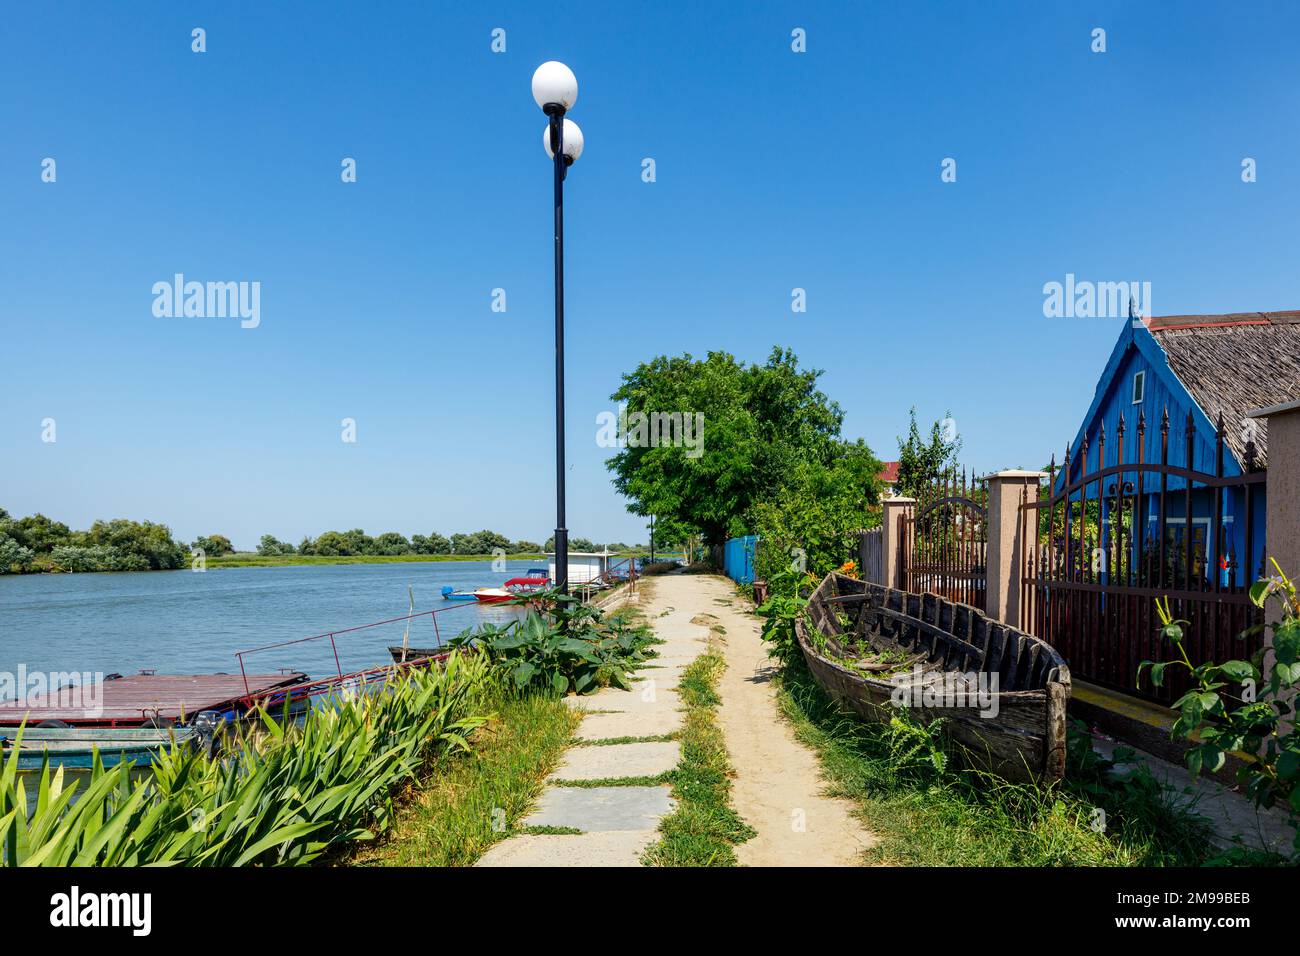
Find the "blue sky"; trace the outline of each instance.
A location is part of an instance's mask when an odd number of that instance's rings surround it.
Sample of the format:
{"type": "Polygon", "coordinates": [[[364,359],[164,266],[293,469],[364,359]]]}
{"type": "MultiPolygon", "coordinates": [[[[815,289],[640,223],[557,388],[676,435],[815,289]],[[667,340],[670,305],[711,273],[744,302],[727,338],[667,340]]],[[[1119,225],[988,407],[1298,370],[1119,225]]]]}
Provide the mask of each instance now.
{"type": "Polygon", "coordinates": [[[553,527],[551,195],[530,75],[543,59],[567,61],[581,83],[575,110],[587,147],[566,185],[570,531],[586,537],[644,541],[645,533],[610,487],[594,424],[623,372],[655,354],[723,350],[761,361],[775,343],[792,347],[846,410],[845,432],[892,458],[911,404],[929,421],[951,411],[974,469],[1040,465],[1074,433],[1123,320],[1044,318],[1042,285],[1070,274],[1096,281],[1150,281],[1155,314],[1295,308],[1300,94],[1294,4],[838,4],[820,3],[502,4],[4,3],[0,9],[0,232],[0,504],[17,515],[39,510],[79,527],[115,515],[164,521],[186,538],[217,531],[250,548],[265,531],[293,540],[331,528],[447,533],[488,527],[540,541],[553,527]],[[151,286],[180,272],[189,279],[261,282],[261,326],[242,330],[234,319],[155,318],[151,286]],[[342,158],[356,158],[358,182],[340,182],[342,158]],[[790,312],[793,287],[807,289],[807,313],[790,312]],[[1257,160],[1258,182],[1241,182],[1242,158],[1257,160]],[[341,419],[357,420],[357,443],[341,442],[341,419]],[[191,52],[192,28],[207,30],[207,53],[191,52]],[[957,160],[957,182],[939,181],[943,158],[957,160]],[[492,288],[506,289],[507,312],[490,311],[492,288]],[[41,182],[43,158],[57,160],[57,182],[41,182]],[[1106,53],[1091,53],[1093,28],[1106,29],[1106,53]],[[790,50],[794,28],[807,30],[807,53],[790,50]],[[657,182],[641,182],[643,158],[656,159],[657,182]],[[492,29],[506,30],[506,53],[491,52],[492,29]],[[57,442],[41,442],[44,418],[56,420],[57,442]]]}

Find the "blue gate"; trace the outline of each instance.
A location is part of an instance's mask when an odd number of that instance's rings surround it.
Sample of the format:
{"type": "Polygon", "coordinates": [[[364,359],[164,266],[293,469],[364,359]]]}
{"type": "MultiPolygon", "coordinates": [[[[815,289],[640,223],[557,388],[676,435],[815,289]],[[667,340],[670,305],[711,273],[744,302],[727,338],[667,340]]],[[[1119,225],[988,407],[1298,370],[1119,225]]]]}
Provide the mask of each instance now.
{"type": "Polygon", "coordinates": [[[724,573],[730,578],[738,583],[749,584],[754,581],[754,561],[758,540],[758,536],[749,536],[730,539],[725,543],[724,560],[724,573]]]}

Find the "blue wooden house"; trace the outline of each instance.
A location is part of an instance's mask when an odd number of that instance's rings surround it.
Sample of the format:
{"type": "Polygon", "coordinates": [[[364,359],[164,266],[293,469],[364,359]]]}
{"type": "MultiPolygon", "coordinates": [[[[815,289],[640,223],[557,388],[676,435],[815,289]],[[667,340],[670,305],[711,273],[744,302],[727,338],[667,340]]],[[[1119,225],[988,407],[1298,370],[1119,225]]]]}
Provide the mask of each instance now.
{"type": "Polygon", "coordinates": [[[1266,487],[1259,474],[1267,468],[1267,423],[1248,417],[1252,410],[1300,398],[1300,311],[1217,315],[1188,315],[1126,320],[1097,386],[1094,398],[1069,447],[1070,461],[1056,477],[1052,494],[1099,503],[1107,526],[1119,499],[1128,510],[1124,547],[1132,550],[1134,566],[1139,564],[1138,548],[1158,548],[1161,540],[1180,564],[1187,560],[1185,545],[1191,541],[1193,573],[1178,575],[1188,589],[1243,586],[1262,568],[1266,487]],[[1123,470],[1138,463],[1169,467],[1123,470]]]}

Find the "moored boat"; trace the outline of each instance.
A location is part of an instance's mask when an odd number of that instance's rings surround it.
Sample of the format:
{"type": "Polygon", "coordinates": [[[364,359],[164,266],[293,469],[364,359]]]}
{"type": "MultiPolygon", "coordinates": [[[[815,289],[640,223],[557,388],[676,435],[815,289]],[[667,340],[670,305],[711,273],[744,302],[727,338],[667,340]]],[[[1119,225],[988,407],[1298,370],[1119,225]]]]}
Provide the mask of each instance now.
{"type": "Polygon", "coordinates": [[[476,598],[473,592],[457,591],[450,585],[442,586],[441,593],[444,600],[459,601],[475,601],[476,598]]]}
{"type": "Polygon", "coordinates": [[[399,645],[388,646],[388,650],[395,663],[401,664],[423,660],[437,661],[445,658],[451,652],[445,647],[430,648],[426,647],[406,647],[399,645]]]}
{"type": "Polygon", "coordinates": [[[1013,780],[1055,781],[1063,777],[1066,753],[1065,720],[1071,686],[1068,665],[1053,647],[1034,636],[991,619],[977,609],[929,594],[905,592],[830,573],[810,596],[807,614],[796,619],[795,630],[800,649],[815,679],[828,693],[867,720],[888,720],[893,707],[904,703],[925,723],[942,717],[944,730],[964,761],[1013,780]]]}
{"type": "Polygon", "coordinates": [[[16,749],[18,756],[18,771],[38,771],[47,757],[51,767],[61,766],[68,770],[83,770],[92,768],[96,750],[103,765],[109,767],[122,763],[139,764],[147,763],[161,751],[194,745],[200,736],[192,727],[158,728],[90,728],[0,727],[0,759],[7,761],[16,749]]]}
{"type": "Polygon", "coordinates": [[[201,712],[214,711],[234,719],[244,716],[254,703],[276,708],[295,695],[295,688],[308,680],[305,673],[289,670],[274,674],[243,673],[235,674],[161,675],[150,671],[128,676],[110,675],[89,685],[68,684],[49,691],[33,693],[24,699],[0,702],[0,727],[22,725],[52,728],[162,728],[190,723],[201,712]]]}
{"type": "Polygon", "coordinates": [[[517,577],[506,581],[500,588],[480,588],[474,592],[475,599],[482,603],[497,603],[507,601],[526,596],[546,588],[549,583],[549,578],[544,576],[538,577],[517,577]]]}

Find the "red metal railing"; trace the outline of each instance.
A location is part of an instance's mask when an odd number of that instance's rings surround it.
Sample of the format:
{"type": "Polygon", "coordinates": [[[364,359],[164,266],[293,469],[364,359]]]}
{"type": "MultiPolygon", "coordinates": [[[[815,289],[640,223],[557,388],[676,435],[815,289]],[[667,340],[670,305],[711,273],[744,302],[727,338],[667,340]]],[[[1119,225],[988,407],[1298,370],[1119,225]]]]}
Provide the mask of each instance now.
{"type": "MultiPolygon", "coordinates": [[[[429,617],[434,624],[437,647],[441,648],[442,644],[438,615],[469,607],[479,607],[477,603],[472,604],[458,602],[445,607],[296,639],[272,643],[238,651],[235,655],[239,663],[247,698],[250,702],[254,697],[248,684],[245,656],[276,649],[328,640],[336,665],[337,676],[292,686],[293,699],[311,695],[298,693],[304,688],[327,684],[332,686],[347,678],[363,678],[368,675],[388,673],[416,662],[412,661],[372,668],[345,674],[342,669],[338,650],[337,637],[387,625],[429,617]]],[[[285,688],[280,688],[270,694],[284,692],[285,688]]]]}

